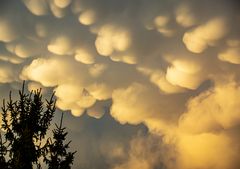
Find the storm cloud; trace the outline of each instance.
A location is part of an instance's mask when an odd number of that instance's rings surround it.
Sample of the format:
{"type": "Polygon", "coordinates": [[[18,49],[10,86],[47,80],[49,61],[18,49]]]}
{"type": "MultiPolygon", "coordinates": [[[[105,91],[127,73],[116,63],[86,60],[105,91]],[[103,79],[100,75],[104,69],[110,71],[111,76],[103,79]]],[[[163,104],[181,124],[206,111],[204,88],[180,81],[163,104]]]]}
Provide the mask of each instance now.
{"type": "Polygon", "coordinates": [[[87,148],[80,152],[79,159],[84,159],[74,167],[96,168],[131,169],[137,168],[150,169],[162,168],[171,169],[238,169],[240,165],[239,161],[240,145],[240,36],[240,3],[236,0],[122,0],[1,0],[0,5],[0,83],[1,97],[7,96],[7,90],[16,90],[21,86],[22,80],[28,80],[27,87],[30,91],[42,87],[46,95],[56,90],[57,104],[58,110],[72,112],[68,119],[76,119],[74,125],[66,119],[66,125],[77,134],[72,137],[80,144],[75,143],[75,147],[87,146],[90,141],[79,138],[87,137],[92,140],[93,149],[89,153],[87,148]],[[106,138],[98,140],[98,133],[95,128],[81,128],[81,123],[92,126],[97,124],[106,138]],[[87,157],[97,159],[94,162],[84,156],[85,152],[87,157]],[[110,127],[102,127],[104,120],[110,127]],[[124,136],[129,128],[134,129],[124,136]],[[119,131],[114,134],[113,129],[119,131]],[[104,145],[111,143],[111,147],[104,145]],[[119,136],[124,137],[122,141],[119,136]]]}

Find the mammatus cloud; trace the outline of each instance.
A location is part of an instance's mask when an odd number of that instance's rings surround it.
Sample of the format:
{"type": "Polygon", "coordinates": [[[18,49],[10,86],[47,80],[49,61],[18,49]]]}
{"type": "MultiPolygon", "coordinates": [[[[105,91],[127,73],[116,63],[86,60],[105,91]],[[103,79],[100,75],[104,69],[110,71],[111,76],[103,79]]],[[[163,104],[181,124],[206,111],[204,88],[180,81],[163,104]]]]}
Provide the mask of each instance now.
{"type": "Polygon", "coordinates": [[[41,1],[35,0],[23,0],[23,2],[29,11],[35,15],[39,16],[44,15],[46,15],[48,12],[48,4],[46,0],[39,0],[41,1]]]}
{"type": "Polygon", "coordinates": [[[240,57],[240,41],[236,40],[230,40],[228,41],[227,42],[227,47],[225,47],[225,49],[218,54],[218,58],[223,61],[224,61],[234,64],[240,64],[239,55],[240,57]]]}
{"type": "Polygon", "coordinates": [[[46,88],[44,92],[48,93],[50,89],[56,91],[58,109],[69,111],[75,116],[81,116],[86,111],[88,115],[101,120],[107,109],[113,118],[123,125],[134,125],[143,124],[148,128],[150,136],[143,136],[132,139],[128,138],[129,146],[128,152],[117,146],[111,148],[115,154],[110,155],[105,152],[106,157],[110,161],[109,168],[116,169],[129,169],[141,167],[145,169],[163,168],[174,169],[238,169],[240,165],[238,160],[240,135],[239,103],[240,92],[239,88],[240,82],[240,38],[239,34],[240,26],[240,14],[235,0],[190,1],[182,0],[178,1],[136,0],[125,1],[111,0],[21,0],[2,0],[0,9],[0,85],[1,90],[7,87],[15,90],[22,80],[29,80],[28,89],[31,90],[40,87],[46,88]]]}
{"type": "Polygon", "coordinates": [[[14,73],[12,69],[8,67],[5,66],[7,65],[3,65],[0,69],[0,79],[2,83],[6,83],[14,81],[14,73]]]}
{"type": "Polygon", "coordinates": [[[96,13],[92,10],[87,10],[83,12],[82,12],[79,17],[79,22],[84,25],[92,25],[96,20],[96,16],[97,18],[96,13]]]}
{"type": "Polygon", "coordinates": [[[101,27],[98,33],[97,40],[96,38],[95,45],[97,50],[100,55],[105,56],[110,56],[112,55],[114,51],[121,52],[127,50],[131,43],[131,39],[130,34],[129,32],[121,28],[111,25],[105,25],[101,27]]]}
{"type": "Polygon", "coordinates": [[[190,32],[186,32],[183,37],[183,41],[186,46],[188,50],[194,53],[200,53],[202,52],[210,46],[214,46],[217,41],[224,37],[224,36],[227,32],[227,24],[225,20],[221,18],[215,18],[213,19],[212,19],[206,23],[197,27],[191,31],[190,32]]]}
{"type": "Polygon", "coordinates": [[[0,38],[1,41],[6,42],[10,42],[16,39],[18,35],[16,28],[13,27],[15,27],[14,23],[10,23],[12,22],[10,21],[5,18],[1,18],[0,27],[0,31],[2,32],[0,38]]]}

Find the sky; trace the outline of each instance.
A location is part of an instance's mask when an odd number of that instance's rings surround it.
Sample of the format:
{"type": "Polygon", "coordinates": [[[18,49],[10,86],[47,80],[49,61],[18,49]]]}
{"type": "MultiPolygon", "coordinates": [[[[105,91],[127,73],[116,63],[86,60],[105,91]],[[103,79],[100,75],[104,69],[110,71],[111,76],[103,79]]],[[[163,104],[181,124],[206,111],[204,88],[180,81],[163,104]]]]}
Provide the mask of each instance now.
{"type": "Polygon", "coordinates": [[[22,81],[26,79],[26,87],[29,91],[42,88],[44,96],[49,96],[54,90],[58,109],[55,120],[60,119],[61,111],[66,112],[64,116],[64,124],[69,132],[69,138],[73,149],[78,151],[75,158],[73,169],[211,169],[240,169],[240,13],[240,0],[105,0],[0,0],[0,99],[6,98],[10,90],[16,93],[21,87],[22,81]]]}

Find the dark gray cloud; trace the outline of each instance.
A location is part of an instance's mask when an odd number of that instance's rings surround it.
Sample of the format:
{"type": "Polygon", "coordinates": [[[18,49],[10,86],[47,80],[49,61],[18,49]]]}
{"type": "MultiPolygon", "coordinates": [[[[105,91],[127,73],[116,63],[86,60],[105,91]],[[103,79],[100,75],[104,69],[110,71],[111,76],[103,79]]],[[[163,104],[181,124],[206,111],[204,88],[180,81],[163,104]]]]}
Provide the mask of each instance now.
{"type": "Polygon", "coordinates": [[[73,116],[65,115],[64,122],[69,132],[68,138],[72,140],[71,147],[72,150],[77,150],[73,168],[77,169],[81,169],[83,168],[87,169],[96,168],[104,168],[109,169],[127,159],[128,157],[128,150],[130,146],[129,141],[138,135],[138,133],[142,133],[142,135],[147,135],[147,128],[142,125],[135,126],[127,125],[121,125],[110,116],[108,112],[100,119],[96,119],[89,116],[85,114],[79,118],[74,118],[73,116]]]}

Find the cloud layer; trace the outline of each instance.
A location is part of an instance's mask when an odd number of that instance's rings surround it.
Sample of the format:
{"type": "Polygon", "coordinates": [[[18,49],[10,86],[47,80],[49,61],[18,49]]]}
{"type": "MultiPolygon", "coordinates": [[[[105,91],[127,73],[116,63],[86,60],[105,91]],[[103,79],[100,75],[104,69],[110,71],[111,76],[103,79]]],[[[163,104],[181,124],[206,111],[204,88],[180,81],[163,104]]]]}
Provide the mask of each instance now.
{"type": "Polygon", "coordinates": [[[100,119],[108,108],[112,117],[123,125],[129,124],[134,125],[143,124],[148,128],[150,136],[142,136],[127,142],[130,147],[128,154],[130,159],[122,158],[127,155],[118,147],[113,147],[115,154],[122,161],[115,164],[113,159],[110,168],[117,169],[139,168],[139,164],[145,169],[163,168],[174,169],[235,169],[239,168],[240,138],[240,105],[240,85],[240,21],[239,2],[235,0],[189,1],[185,0],[176,1],[142,0],[119,1],[115,0],[42,0],[2,0],[0,4],[0,85],[1,91],[7,88],[17,89],[22,80],[29,80],[28,89],[34,89],[39,86],[46,88],[46,94],[51,90],[56,91],[58,109],[69,111],[75,116],[81,116],[86,109],[87,115],[100,119]],[[163,159],[162,151],[167,154],[168,159],[163,159]]]}

